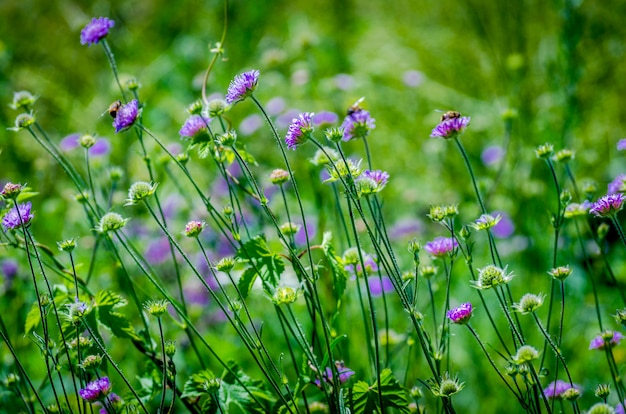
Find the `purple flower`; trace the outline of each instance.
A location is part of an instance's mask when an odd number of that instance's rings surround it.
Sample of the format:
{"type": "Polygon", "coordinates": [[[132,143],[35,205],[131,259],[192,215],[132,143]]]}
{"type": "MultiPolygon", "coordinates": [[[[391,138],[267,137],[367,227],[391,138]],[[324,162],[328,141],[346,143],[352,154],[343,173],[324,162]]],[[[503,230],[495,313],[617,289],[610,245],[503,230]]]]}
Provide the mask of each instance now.
{"type": "Polygon", "coordinates": [[[614,215],[622,209],[625,198],[623,194],[619,193],[609,194],[602,197],[593,204],[589,211],[591,213],[599,217],[605,217],[614,215]]]}
{"type": "Polygon", "coordinates": [[[496,145],[490,146],[484,149],[481,154],[481,160],[485,166],[491,166],[496,164],[500,162],[503,158],[505,153],[503,147],[496,145]]]}
{"type": "Polygon", "coordinates": [[[101,17],[97,18],[92,18],[92,21],[89,23],[82,29],[80,37],[80,41],[82,45],[89,45],[97,43],[102,39],[108,35],[110,29],[114,26],[115,22],[106,17],[101,17]]]}
{"type": "Polygon", "coordinates": [[[443,237],[439,236],[441,237],[436,237],[433,241],[427,242],[424,247],[427,252],[433,256],[440,258],[453,252],[456,247],[458,247],[458,243],[455,238],[449,237],[443,237]]]}
{"type": "Polygon", "coordinates": [[[552,382],[544,389],[544,393],[547,398],[552,399],[559,399],[563,398],[563,394],[569,389],[574,388],[580,390],[579,386],[575,384],[573,386],[569,383],[561,380],[557,380],[552,382]]]}
{"type": "Polygon", "coordinates": [[[247,136],[251,135],[263,126],[264,121],[262,117],[258,114],[251,114],[242,120],[239,126],[239,131],[242,136],[247,136]]]}
{"type": "Polygon", "coordinates": [[[79,133],[75,133],[64,137],[60,142],[59,145],[60,149],[64,151],[69,151],[74,149],[78,147],[79,145],[80,134],[79,133]]]}
{"type": "Polygon", "coordinates": [[[319,127],[324,125],[327,124],[333,124],[337,122],[338,120],[338,116],[336,113],[327,111],[323,111],[314,115],[312,119],[315,126],[319,127]]]}
{"type": "Polygon", "coordinates": [[[394,292],[394,287],[391,279],[387,276],[382,276],[382,278],[377,276],[368,277],[368,283],[370,291],[373,296],[380,296],[384,293],[394,292]]]}
{"type": "MultiPolygon", "coordinates": [[[[623,403],[618,403],[616,407],[615,408],[615,414],[626,414],[625,408],[623,403]]],[[[626,403],[626,400],[623,402],[626,403]]]]}
{"type": "Polygon", "coordinates": [[[116,116],[112,124],[115,129],[116,133],[127,129],[131,127],[135,122],[141,113],[141,111],[138,106],[138,103],[137,99],[133,99],[133,100],[121,106],[117,112],[116,116]]]}
{"type": "Polygon", "coordinates": [[[423,83],[424,79],[424,75],[420,72],[416,70],[409,70],[403,73],[402,79],[404,84],[409,87],[418,87],[423,83]]]}
{"type": "Polygon", "coordinates": [[[446,315],[452,323],[459,324],[467,324],[472,315],[473,309],[471,302],[463,303],[463,304],[456,308],[451,309],[447,311],[446,315]]]}
{"type": "Polygon", "coordinates": [[[341,126],[344,132],[343,137],[343,141],[349,141],[353,139],[364,138],[368,136],[370,131],[375,128],[375,119],[371,117],[369,112],[363,109],[359,109],[346,117],[341,126]]]}
{"type": "Polygon", "coordinates": [[[312,123],[313,113],[300,113],[297,118],[293,119],[291,124],[288,129],[285,139],[288,148],[295,150],[297,146],[305,142],[311,135],[314,129],[312,123]]]}
{"type": "Polygon", "coordinates": [[[6,279],[10,280],[14,278],[18,271],[18,261],[11,259],[4,259],[0,264],[0,271],[4,277],[6,279]]]}
{"type": "Polygon", "coordinates": [[[446,118],[444,114],[444,118],[432,131],[430,137],[435,138],[439,137],[445,139],[447,139],[455,137],[464,131],[465,128],[469,125],[470,121],[470,117],[463,117],[459,116],[453,117],[447,117],[446,118]]]}
{"type": "Polygon", "coordinates": [[[626,150],[626,139],[622,139],[618,141],[617,146],[617,150],[622,151],[622,150],[626,150]]]}
{"type": "Polygon", "coordinates": [[[618,331],[606,331],[591,340],[589,347],[590,350],[597,349],[604,349],[607,344],[611,348],[619,344],[624,337],[622,333],[618,331]]]}
{"type": "Polygon", "coordinates": [[[415,218],[411,217],[404,217],[395,222],[390,228],[388,233],[389,237],[393,240],[397,240],[407,238],[405,237],[413,236],[421,231],[423,227],[423,223],[419,220],[415,218]]]}
{"type": "Polygon", "coordinates": [[[285,106],[285,100],[281,97],[274,97],[267,102],[266,106],[266,110],[269,115],[274,116],[278,115],[279,114],[284,110],[285,106]]]}
{"type": "Polygon", "coordinates": [[[339,74],[334,77],[335,85],[341,90],[346,90],[351,89],[354,85],[354,80],[352,76],[347,74],[339,74]]]}
{"type": "Polygon", "coordinates": [[[225,99],[228,104],[233,104],[243,100],[250,96],[256,88],[258,83],[258,79],[260,72],[257,70],[252,70],[236,76],[230,83],[225,99]]]}
{"type": "Polygon", "coordinates": [[[608,184],[608,194],[610,194],[626,192],[626,174],[618,174],[612,182],[608,184]]]}
{"type": "MultiPolygon", "coordinates": [[[[354,371],[346,367],[343,361],[336,361],[335,364],[337,371],[339,379],[340,384],[344,384],[354,375],[354,371]]],[[[326,383],[333,383],[333,373],[331,367],[327,367],[322,374],[322,379],[318,378],[313,381],[315,385],[321,388],[321,379],[326,383]]]]}
{"type": "MultiPolygon", "coordinates": [[[[374,258],[370,254],[363,253],[363,261],[365,268],[366,274],[370,274],[378,271],[378,266],[374,258]]],[[[355,267],[356,269],[356,275],[362,276],[363,272],[363,267],[360,260],[355,264],[348,264],[344,266],[345,270],[355,274],[355,267]]]]}
{"type": "Polygon", "coordinates": [[[360,174],[356,180],[358,190],[360,195],[369,195],[377,193],[381,191],[385,187],[387,183],[390,175],[386,172],[381,170],[366,170],[360,174]]]}
{"type": "Polygon", "coordinates": [[[163,263],[168,260],[171,254],[170,246],[169,241],[167,237],[161,237],[152,240],[147,247],[144,254],[145,258],[148,263],[155,265],[163,263]]]}
{"type": "Polygon", "coordinates": [[[30,201],[13,207],[7,212],[2,221],[3,226],[8,230],[11,229],[15,229],[23,225],[27,227],[34,216],[31,212],[32,205],[30,201]]]}
{"type": "MultiPolygon", "coordinates": [[[[111,148],[110,142],[105,138],[100,137],[93,146],[88,149],[89,156],[102,156],[107,154],[110,152],[111,148]]],[[[64,137],[59,144],[60,149],[67,152],[72,150],[80,146],[79,142],[81,134],[75,133],[64,137]]]]}
{"type": "Polygon", "coordinates": [[[499,222],[493,226],[492,231],[493,235],[498,238],[508,238],[513,234],[515,230],[515,226],[513,222],[509,216],[505,212],[497,211],[492,213],[495,215],[500,215],[501,218],[499,222]]]}
{"type": "Polygon", "coordinates": [[[85,400],[89,402],[94,402],[103,399],[106,395],[110,393],[111,387],[108,377],[103,377],[87,384],[85,388],[80,390],[79,391],[80,396],[85,400]]]}
{"type": "Polygon", "coordinates": [[[208,126],[210,119],[206,117],[199,115],[190,115],[185,122],[179,131],[179,133],[182,137],[189,138],[193,138],[197,137],[202,134],[206,134],[208,130],[208,126]]]}

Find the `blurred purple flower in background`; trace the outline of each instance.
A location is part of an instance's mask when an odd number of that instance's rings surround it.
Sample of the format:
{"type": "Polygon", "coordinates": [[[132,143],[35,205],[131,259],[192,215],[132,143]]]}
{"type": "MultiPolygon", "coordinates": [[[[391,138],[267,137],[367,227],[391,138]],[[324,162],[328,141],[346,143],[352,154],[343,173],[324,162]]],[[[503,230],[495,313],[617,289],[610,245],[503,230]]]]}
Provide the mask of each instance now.
{"type": "Polygon", "coordinates": [[[252,114],[243,119],[240,124],[238,129],[239,133],[243,136],[248,136],[252,134],[262,127],[264,123],[264,121],[260,114],[252,114]]]}
{"type": "Polygon", "coordinates": [[[617,144],[617,148],[619,151],[626,150],[626,139],[620,139],[617,144]]]}
{"type": "Polygon", "coordinates": [[[268,115],[273,116],[279,115],[284,109],[286,104],[285,105],[285,100],[281,97],[274,97],[267,102],[266,106],[266,110],[268,114],[268,115]]]}
{"type": "Polygon", "coordinates": [[[371,276],[367,278],[370,291],[373,296],[380,296],[384,293],[394,292],[394,287],[391,279],[387,276],[381,276],[383,277],[375,276],[371,276]]]}
{"type": "Polygon", "coordinates": [[[508,214],[502,211],[494,211],[492,215],[500,215],[500,220],[497,224],[492,227],[492,233],[495,237],[500,238],[508,238],[513,234],[515,230],[515,226],[512,220],[508,214]]]}
{"type": "Polygon", "coordinates": [[[423,223],[419,220],[413,217],[404,217],[395,222],[389,229],[388,234],[391,240],[396,240],[410,237],[414,237],[418,233],[422,232],[423,228],[423,223]]]}
{"type": "Polygon", "coordinates": [[[626,192],[626,174],[618,174],[612,182],[608,184],[608,194],[610,194],[626,192]]]}
{"type": "Polygon", "coordinates": [[[409,70],[404,72],[402,78],[403,82],[406,86],[415,88],[422,84],[424,80],[424,76],[422,72],[415,70],[409,70]]]}
{"type": "Polygon", "coordinates": [[[337,122],[339,118],[337,114],[333,112],[327,111],[322,111],[315,114],[312,119],[313,123],[316,127],[321,127],[326,125],[333,124],[337,122]]]}
{"type": "Polygon", "coordinates": [[[485,148],[481,154],[481,160],[485,166],[492,166],[501,162],[505,154],[504,149],[500,146],[494,145],[485,148]]]}
{"type": "Polygon", "coordinates": [[[170,246],[167,237],[160,237],[155,239],[151,239],[151,241],[146,248],[144,254],[145,258],[150,264],[154,265],[161,264],[168,260],[171,256],[170,246]]]}
{"type": "Polygon", "coordinates": [[[342,73],[343,74],[337,74],[334,78],[335,84],[338,89],[343,90],[348,90],[353,88],[354,84],[354,80],[352,76],[351,75],[342,73]]]}
{"type": "MultiPolygon", "coordinates": [[[[103,137],[98,137],[96,143],[90,148],[88,150],[89,155],[94,157],[103,156],[109,154],[111,150],[111,145],[108,139],[103,137]]],[[[81,134],[76,133],[65,136],[60,142],[58,147],[65,152],[68,152],[81,146],[80,145],[79,142],[81,134]]]]}

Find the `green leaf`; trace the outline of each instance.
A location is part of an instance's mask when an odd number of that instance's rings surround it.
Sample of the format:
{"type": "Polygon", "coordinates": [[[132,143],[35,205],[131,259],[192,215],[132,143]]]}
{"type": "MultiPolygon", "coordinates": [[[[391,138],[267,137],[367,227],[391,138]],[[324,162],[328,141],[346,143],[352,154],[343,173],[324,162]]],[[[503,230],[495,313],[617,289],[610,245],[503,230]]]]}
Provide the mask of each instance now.
{"type": "Polygon", "coordinates": [[[284,262],[280,256],[270,250],[263,235],[259,235],[246,242],[238,251],[236,257],[251,262],[257,268],[256,272],[263,282],[263,286],[266,292],[272,295],[273,291],[278,285],[280,279],[280,275],[284,272],[285,268],[284,262]]]}
{"type": "Polygon", "coordinates": [[[95,305],[100,308],[107,307],[113,308],[114,307],[121,307],[126,305],[127,303],[126,299],[117,293],[113,291],[109,290],[105,290],[97,293],[95,300],[95,305]]]}
{"type": "Polygon", "coordinates": [[[348,277],[348,273],[340,262],[335,254],[335,250],[331,243],[332,239],[332,233],[328,232],[325,232],[323,238],[322,247],[333,277],[333,290],[338,304],[340,302],[346,289],[348,277]]]}
{"type": "Polygon", "coordinates": [[[385,408],[394,408],[401,413],[411,413],[408,407],[409,403],[405,390],[393,375],[390,369],[386,368],[380,374],[380,391],[376,380],[371,386],[363,381],[359,381],[353,386],[352,393],[352,403],[355,414],[378,412],[382,412],[379,399],[379,392],[385,408]]]}
{"type": "Polygon", "coordinates": [[[140,340],[131,323],[123,314],[113,310],[125,306],[127,303],[126,299],[114,291],[107,290],[98,292],[95,299],[95,304],[98,311],[98,320],[104,325],[109,328],[113,335],[120,338],[127,338],[136,340],[140,340]]]}
{"type": "Polygon", "coordinates": [[[238,407],[244,412],[261,414],[270,412],[270,408],[274,400],[271,395],[264,389],[262,381],[252,379],[240,369],[238,365],[233,361],[229,361],[227,365],[231,370],[225,370],[222,379],[221,389],[223,398],[223,406],[228,407],[232,404],[238,407]]]}
{"type": "Polygon", "coordinates": [[[26,317],[25,326],[25,336],[27,336],[38,327],[41,322],[41,316],[39,308],[38,302],[34,302],[31,308],[26,317]]]}
{"type": "Polygon", "coordinates": [[[238,288],[244,300],[247,298],[251,290],[253,284],[256,279],[257,275],[255,268],[251,267],[243,272],[238,282],[238,288]]]}

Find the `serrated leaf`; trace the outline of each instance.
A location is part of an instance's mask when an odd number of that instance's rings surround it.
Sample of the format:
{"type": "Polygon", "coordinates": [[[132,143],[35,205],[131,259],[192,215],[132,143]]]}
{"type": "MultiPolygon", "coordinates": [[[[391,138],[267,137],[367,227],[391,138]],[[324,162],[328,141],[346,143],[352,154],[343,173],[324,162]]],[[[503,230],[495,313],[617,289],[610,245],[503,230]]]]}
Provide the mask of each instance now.
{"type": "Polygon", "coordinates": [[[251,267],[245,270],[241,275],[238,282],[238,288],[244,300],[247,298],[257,277],[257,273],[255,269],[251,267]]]}
{"type": "Polygon", "coordinates": [[[263,282],[263,286],[266,292],[271,295],[273,291],[278,285],[280,279],[280,275],[284,272],[285,268],[284,262],[280,256],[270,250],[263,235],[259,235],[246,242],[237,252],[236,257],[244,260],[251,261],[257,269],[254,270],[263,282]]]}
{"type": "Polygon", "coordinates": [[[136,340],[140,340],[129,320],[122,314],[117,312],[108,312],[103,309],[99,309],[99,321],[110,329],[113,335],[119,338],[127,338],[136,340]]]}
{"type": "Polygon", "coordinates": [[[352,391],[352,404],[355,414],[381,412],[380,399],[386,408],[394,408],[401,413],[411,413],[408,407],[409,403],[405,390],[393,375],[390,369],[386,368],[380,374],[380,391],[376,380],[371,386],[362,380],[354,384],[352,391]],[[379,392],[381,397],[379,400],[379,392]]]}
{"type": "Polygon", "coordinates": [[[113,308],[114,307],[120,307],[124,306],[128,303],[125,298],[119,294],[113,291],[109,290],[105,290],[97,293],[95,300],[95,305],[100,308],[107,307],[113,308]]]}
{"type": "Polygon", "coordinates": [[[32,306],[26,317],[25,324],[25,336],[27,336],[38,327],[41,322],[41,315],[39,307],[38,302],[34,302],[32,306]]]}
{"type": "Polygon", "coordinates": [[[322,247],[331,271],[333,278],[333,289],[337,303],[341,300],[346,289],[348,277],[348,273],[338,259],[335,253],[335,249],[331,243],[332,239],[332,233],[328,232],[325,232],[323,238],[322,247]]]}

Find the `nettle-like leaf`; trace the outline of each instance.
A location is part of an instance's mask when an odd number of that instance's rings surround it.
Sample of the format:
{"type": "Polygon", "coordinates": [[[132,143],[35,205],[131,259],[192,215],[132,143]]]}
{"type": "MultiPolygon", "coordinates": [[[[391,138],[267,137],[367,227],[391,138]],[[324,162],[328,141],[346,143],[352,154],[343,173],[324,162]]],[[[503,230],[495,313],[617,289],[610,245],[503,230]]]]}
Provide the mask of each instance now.
{"type": "Polygon", "coordinates": [[[109,329],[114,336],[121,338],[126,338],[136,340],[140,340],[131,323],[122,313],[115,311],[115,309],[125,306],[127,303],[123,297],[115,292],[106,290],[108,291],[102,291],[97,294],[95,300],[95,306],[98,311],[98,320],[109,329]]]}
{"type": "Polygon", "coordinates": [[[333,278],[333,288],[337,302],[340,302],[346,289],[348,276],[348,272],[344,268],[335,253],[335,249],[331,243],[332,239],[332,233],[326,231],[323,236],[322,248],[331,271],[333,278]]]}
{"type": "Polygon", "coordinates": [[[383,404],[387,408],[393,408],[398,410],[394,412],[407,413],[411,412],[408,407],[409,403],[406,392],[399,382],[393,375],[390,369],[386,368],[381,372],[380,391],[377,380],[371,385],[363,381],[359,381],[353,386],[351,398],[352,402],[352,406],[355,414],[366,413],[381,412],[379,397],[380,392],[383,404]]]}
{"type": "Polygon", "coordinates": [[[259,235],[245,243],[238,251],[236,256],[241,259],[249,262],[253,265],[244,272],[239,282],[239,286],[245,298],[249,292],[256,276],[260,277],[263,283],[263,287],[267,294],[272,295],[274,290],[278,285],[281,275],[285,269],[285,265],[281,257],[269,249],[266,239],[263,235],[259,235]]]}
{"type": "Polygon", "coordinates": [[[39,306],[37,301],[35,301],[32,306],[26,317],[25,324],[25,336],[27,336],[38,327],[41,322],[41,316],[39,306]]]}

